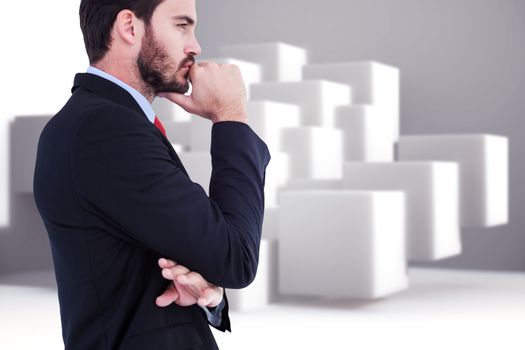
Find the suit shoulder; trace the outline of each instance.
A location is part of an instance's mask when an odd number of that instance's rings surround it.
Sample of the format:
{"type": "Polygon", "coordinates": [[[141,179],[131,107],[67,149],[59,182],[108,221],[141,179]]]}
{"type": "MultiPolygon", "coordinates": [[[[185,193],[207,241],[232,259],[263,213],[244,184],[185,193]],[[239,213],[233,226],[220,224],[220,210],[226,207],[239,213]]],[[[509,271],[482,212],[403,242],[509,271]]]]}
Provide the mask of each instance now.
{"type": "Polygon", "coordinates": [[[98,129],[103,128],[109,131],[113,128],[131,129],[136,128],[143,128],[149,121],[145,116],[137,112],[122,105],[114,103],[96,103],[86,107],[82,112],[80,116],[82,120],[81,125],[82,128],[88,128],[93,127],[98,129]]]}

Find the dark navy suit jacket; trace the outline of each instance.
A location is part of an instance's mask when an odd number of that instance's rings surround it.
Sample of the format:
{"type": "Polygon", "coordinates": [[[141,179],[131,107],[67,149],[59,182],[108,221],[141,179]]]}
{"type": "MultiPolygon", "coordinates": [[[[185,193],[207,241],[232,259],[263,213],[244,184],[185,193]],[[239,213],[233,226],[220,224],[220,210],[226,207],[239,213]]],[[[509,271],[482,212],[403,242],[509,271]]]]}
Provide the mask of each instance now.
{"type": "MultiPolygon", "coordinates": [[[[246,123],[226,121],[213,124],[211,134],[212,172],[208,196],[202,187],[191,180],[171,144],[147,118],[132,96],[121,87],[103,78],[87,73],[79,73],[75,77],[72,95],[65,105],[46,125],[39,138],[33,188],[36,205],[48,232],[58,288],[63,337],[66,349],[217,349],[206,315],[198,305],[183,307],[173,304],[164,308],[156,306],[155,300],[171,282],[162,277],[157,261],[161,257],[169,258],[199,273],[209,282],[225,288],[244,288],[254,280],[257,271],[264,207],[265,170],[270,160],[270,154],[266,145],[246,123]]],[[[231,331],[226,292],[224,298],[226,302],[221,314],[222,322],[216,329],[231,331]]]]}

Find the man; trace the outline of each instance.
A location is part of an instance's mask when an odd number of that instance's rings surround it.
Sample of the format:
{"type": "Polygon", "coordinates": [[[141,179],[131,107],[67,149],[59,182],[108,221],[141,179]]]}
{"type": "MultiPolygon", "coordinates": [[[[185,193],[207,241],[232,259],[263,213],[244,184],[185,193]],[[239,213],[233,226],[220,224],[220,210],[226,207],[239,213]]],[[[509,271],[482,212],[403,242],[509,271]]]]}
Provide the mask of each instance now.
{"type": "Polygon", "coordinates": [[[207,62],[195,63],[195,58],[201,51],[194,33],[196,22],[195,0],[81,0],[80,21],[90,65],[87,72],[75,75],[71,97],[64,106],[46,125],[39,139],[34,178],[35,201],[49,236],[58,288],[63,337],[66,349],[218,349],[209,325],[223,331],[230,330],[228,303],[224,288],[244,288],[252,282],[256,275],[263,217],[265,169],[271,159],[268,148],[247,124],[246,92],[237,66],[207,62]],[[211,156],[213,168],[208,197],[202,187],[192,182],[166,136],[162,124],[151,108],[151,102],[157,96],[161,96],[212,122],[211,156]],[[192,95],[182,95],[189,90],[188,78],[192,84],[192,95]]]}

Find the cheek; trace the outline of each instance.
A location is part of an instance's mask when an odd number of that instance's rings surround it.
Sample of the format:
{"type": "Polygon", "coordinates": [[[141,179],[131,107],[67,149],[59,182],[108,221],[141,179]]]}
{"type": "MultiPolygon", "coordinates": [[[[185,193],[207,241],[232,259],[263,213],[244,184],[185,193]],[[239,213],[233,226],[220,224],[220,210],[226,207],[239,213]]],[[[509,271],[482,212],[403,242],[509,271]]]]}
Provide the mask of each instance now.
{"type": "Polygon", "coordinates": [[[176,64],[179,65],[186,56],[184,54],[183,47],[182,47],[175,44],[171,45],[167,45],[166,48],[166,53],[171,61],[176,64]]]}

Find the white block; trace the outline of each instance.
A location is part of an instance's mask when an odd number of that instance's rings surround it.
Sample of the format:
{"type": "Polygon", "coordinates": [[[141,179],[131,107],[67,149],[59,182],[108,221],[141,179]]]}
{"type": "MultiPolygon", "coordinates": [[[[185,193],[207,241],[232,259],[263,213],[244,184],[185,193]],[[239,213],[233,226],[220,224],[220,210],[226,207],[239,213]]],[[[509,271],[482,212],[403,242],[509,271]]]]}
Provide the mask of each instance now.
{"type": "Polygon", "coordinates": [[[460,167],[461,209],[461,226],[488,227],[508,223],[509,159],[508,138],[502,136],[482,134],[458,134],[456,135],[410,135],[400,137],[398,148],[398,156],[400,160],[437,160],[458,162],[460,167]]]}
{"type": "Polygon", "coordinates": [[[267,101],[249,101],[247,105],[248,115],[248,123],[258,136],[264,140],[267,145],[271,155],[282,151],[281,142],[281,132],[283,128],[290,127],[296,127],[300,126],[300,108],[296,105],[267,101]]]}
{"type": "Polygon", "coordinates": [[[169,121],[174,121],[189,122],[191,119],[191,114],[187,112],[181,107],[177,105],[169,100],[165,98],[160,97],[156,97],[152,103],[152,107],[156,114],[161,120],[164,124],[169,121]]]}
{"type": "Polygon", "coordinates": [[[213,124],[211,120],[198,116],[192,115],[192,118],[190,122],[190,151],[195,152],[210,152],[211,146],[211,132],[213,124]]]}
{"type": "Polygon", "coordinates": [[[306,126],[315,126],[334,127],[335,123],[335,106],[346,105],[352,103],[351,94],[351,90],[348,85],[322,80],[310,80],[312,81],[290,82],[268,82],[251,85],[251,96],[253,100],[270,100],[287,103],[296,104],[300,107],[301,113],[301,125],[306,126]]]}
{"type": "Polygon", "coordinates": [[[344,166],[344,172],[343,185],[345,189],[358,190],[398,190],[406,192],[407,260],[429,261],[441,259],[459,254],[461,250],[459,223],[459,167],[457,163],[449,162],[413,162],[369,163],[347,162],[344,166]]]}
{"type": "Polygon", "coordinates": [[[42,115],[44,116],[16,116],[11,125],[11,133],[12,159],[11,163],[13,168],[11,181],[14,191],[18,193],[33,193],[33,182],[39,138],[42,131],[51,118],[51,116],[42,115]]]}
{"type": "Polygon", "coordinates": [[[259,253],[259,262],[255,279],[250,285],[242,289],[227,289],[226,292],[228,296],[229,309],[233,311],[246,311],[258,309],[266,306],[271,302],[277,299],[277,240],[261,239],[261,243],[259,253]]]}
{"type": "Polygon", "coordinates": [[[296,178],[290,178],[278,193],[277,199],[280,204],[280,196],[283,191],[310,190],[343,190],[343,179],[318,179],[296,178]]]}
{"type": "Polygon", "coordinates": [[[407,287],[404,217],[404,193],[397,191],[384,191],[370,192],[358,191],[309,190],[305,191],[282,191],[281,196],[281,203],[279,215],[279,290],[281,294],[333,297],[366,298],[379,298],[401,290],[407,287]]]}
{"type": "Polygon", "coordinates": [[[344,157],[345,161],[360,161],[375,162],[394,161],[394,143],[389,129],[385,127],[385,120],[384,109],[371,105],[353,105],[349,106],[340,106],[336,108],[336,126],[344,131],[344,157]]]}
{"type": "Polygon", "coordinates": [[[278,239],[278,219],[279,207],[275,207],[271,208],[265,208],[264,213],[264,218],[262,228],[262,237],[265,239],[278,239]]]}
{"type": "Polygon", "coordinates": [[[307,62],[307,51],[302,48],[279,42],[274,43],[265,43],[234,45],[228,45],[220,47],[220,55],[227,57],[234,57],[243,60],[256,63],[261,65],[263,81],[298,81],[302,80],[302,68],[307,62]]]}
{"type": "Polygon", "coordinates": [[[289,154],[282,152],[275,152],[270,154],[272,158],[266,169],[265,176],[264,192],[265,194],[265,208],[275,208],[278,204],[278,193],[288,180],[290,176],[290,158],[289,154]]]}
{"type": "Polygon", "coordinates": [[[392,134],[392,140],[397,141],[399,134],[400,73],[398,68],[375,62],[347,62],[343,63],[313,64],[303,67],[304,79],[326,79],[347,84],[352,87],[352,98],[354,103],[359,104],[371,104],[385,109],[385,126],[391,130],[392,134]]]}
{"type": "Polygon", "coordinates": [[[182,153],[184,150],[184,146],[180,144],[178,144],[172,143],[172,146],[177,154],[182,153]]]}
{"type": "Polygon", "coordinates": [[[178,153],[178,155],[191,180],[201,185],[209,196],[209,186],[212,170],[211,157],[210,152],[196,152],[192,151],[190,152],[184,152],[178,153]]]}
{"type": "Polygon", "coordinates": [[[258,83],[262,81],[262,69],[260,65],[255,63],[236,59],[232,58],[202,58],[198,61],[212,61],[217,63],[226,64],[232,64],[238,66],[241,72],[242,77],[244,81],[248,100],[250,97],[250,86],[255,83],[258,83]]]}
{"type": "Polygon", "coordinates": [[[341,130],[335,129],[316,127],[306,127],[284,128],[281,134],[283,151],[290,153],[290,178],[327,179],[333,179],[342,178],[342,171],[343,157],[342,153],[343,143],[343,135],[341,130]]]}
{"type": "Polygon", "coordinates": [[[165,128],[167,137],[170,142],[181,145],[183,151],[189,151],[191,146],[190,137],[190,131],[191,121],[181,121],[169,120],[167,121],[161,120],[165,128]]]}
{"type": "Polygon", "coordinates": [[[294,178],[288,180],[283,190],[343,190],[343,179],[310,179],[298,178],[294,178]]]}

